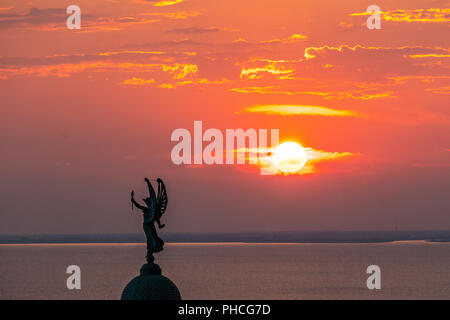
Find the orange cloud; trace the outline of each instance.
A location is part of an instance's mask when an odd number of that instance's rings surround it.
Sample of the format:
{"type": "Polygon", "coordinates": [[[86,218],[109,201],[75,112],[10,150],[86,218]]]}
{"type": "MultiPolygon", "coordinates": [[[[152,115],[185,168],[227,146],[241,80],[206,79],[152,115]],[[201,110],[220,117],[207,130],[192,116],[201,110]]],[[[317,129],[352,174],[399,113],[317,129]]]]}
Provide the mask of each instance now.
{"type": "Polygon", "coordinates": [[[173,78],[176,79],[181,79],[185,78],[188,74],[195,73],[197,73],[198,69],[198,65],[188,64],[179,64],[177,63],[173,65],[162,65],[162,70],[171,74],[173,74],[173,78]]]}
{"type": "Polygon", "coordinates": [[[299,92],[283,91],[280,86],[267,86],[263,87],[253,86],[254,87],[233,88],[232,88],[228,90],[240,93],[249,93],[270,94],[281,94],[290,95],[301,94],[304,92],[299,92]]]}
{"type": "Polygon", "coordinates": [[[140,15],[151,16],[160,16],[165,17],[171,19],[186,19],[190,17],[194,17],[202,14],[198,11],[182,11],[178,12],[169,12],[165,13],[159,12],[153,12],[143,13],[140,15]]]}
{"type": "Polygon", "coordinates": [[[407,55],[407,57],[412,58],[449,58],[450,56],[450,54],[415,54],[413,55],[407,55]]]}
{"type": "Polygon", "coordinates": [[[139,73],[156,72],[160,71],[160,75],[166,73],[170,74],[176,79],[180,79],[185,77],[189,74],[197,72],[198,68],[196,65],[187,63],[172,63],[173,61],[180,60],[185,60],[196,55],[196,53],[190,52],[175,52],[171,53],[156,51],[135,51],[126,50],[122,51],[117,51],[103,52],[92,54],[75,54],[71,55],[63,54],[57,54],[37,59],[18,58],[13,61],[9,59],[0,59],[0,72],[5,75],[51,76],[67,77],[72,73],[84,71],[97,72],[128,72],[139,73]],[[150,61],[154,61],[154,63],[147,63],[150,61]]]}
{"type": "Polygon", "coordinates": [[[290,116],[297,115],[320,116],[336,116],[340,117],[345,116],[350,116],[354,117],[359,115],[355,112],[347,110],[338,110],[319,106],[299,105],[257,105],[250,107],[246,108],[242,111],[253,113],[263,113],[269,115],[277,115],[290,116]]]}
{"type": "MultiPolygon", "coordinates": [[[[131,26],[148,24],[161,21],[161,19],[153,18],[152,17],[158,17],[172,19],[185,19],[201,14],[196,11],[181,11],[183,12],[159,13],[144,13],[137,17],[132,15],[124,16],[100,16],[92,14],[83,16],[81,29],[72,31],[79,33],[88,33],[100,31],[113,31],[122,30],[131,26]],[[146,15],[150,17],[142,17],[146,15]]],[[[67,28],[65,23],[67,16],[64,8],[57,8],[43,9],[32,7],[28,12],[9,14],[3,14],[0,18],[0,29],[29,29],[45,31],[54,31],[63,30],[67,28]]],[[[12,8],[2,8],[7,11],[12,8]]]]}
{"type": "Polygon", "coordinates": [[[140,50],[132,51],[128,50],[124,50],[122,51],[118,51],[102,52],[97,54],[100,56],[110,56],[122,54],[130,54],[128,53],[135,54],[153,54],[157,55],[166,54],[165,52],[155,51],[138,51],[140,50]]]}
{"type": "Polygon", "coordinates": [[[144,79],[133,77],[132,79],[128,79],[123,81],[121,84],[130,85],[135,85],[142,86],[147,85],[145,86],[151,85],[155,83],[155,79],[144,80],[144,79]]]}
{"type": "Polygon", "coordinates": [[[344,44],[339,46],[330,46],[326,45],[319,47],[309,47],[305,49],[304,55],[307,60],[315,58],[320,54],[324,55],[333,53],[337,54],[352,53],[352,54],[371,51],[375,51],[395,52],[402,53],[402,57],[406,57],[410,56],[409,52],[427,52],[424,54],[415,54],[416,56],[425,55],[438,55],[442,53],[448,53],[450,49],[439,47],[417,46],[382,47],[380,46],[365,46],[358,44],[352,46],[344,44]],[[407,54],[403,54],[404,51],[407,54]]]}
{"type": "Polygon", "coordinates": [[[366,89],[369,91],[365,93],[365,89],[360,89],[344,91],[294,91],[284,90],[279,86],[272,86],[260,87],[254,86],[256,87],[231,88],[230,91],[241,93],[273,94],[292,95],[314,95],[323,97],[325,99],[352,99],[367,100],[387,98],[395,98],[393,91],[381,92],[377,92],[369,93],[375,89],[366,89]]]}
{"type": "Polygon", "coordinates": [[[329,152],[321,150],[317,150],[312,148],[306,148],[307,158],[308,159],[304,168],[295,174],[304,175],[318,172],[316,165],[321,162],[341,160],[351,157],[360,156],[362,155],[360,153],[342,152],[329,152]]]}
{"type": "Polygon", "coordinates": [[[245,157],[246,161],[248,158],[248,163],[257,163],[258,166],[265,171],[265,174],[278,175],[305,175],[319,172],[317,165],[318,163],[342,160],[350,157],[361,156],[361,153],[341,152],[329,152],[308,147],[305,148],[307,159],[305,166],[297,172],[283,172],[277,168],[272,159],[274,148],[267,148],[264,150],[260,148],[253,150],[248,149],[244,150],[238,150],[238,156],[245,157]],[[248,153],[248,157],[244,156],[248,153]],[[253,162],[249,161],[253,158],[253,162]]]}
{"type": "Polygon", "coordinates": [[[185,0],[167,0],[165,1],[158,1],[153,3],[153,6],[158,7],[168,6],[177,4],[182,2],[185,0]]]}
{"type": "Polygon", "coordinates": [[[291,36],[287,38],[280,39],[278,38],[269,40],[261,41],[259,42],[262,43],[289,43],[296,42],[307,39],[308,38],[306,35],[299,33],[301,34],[294,34],[291,36]]]}
{"type": "Polygon", "coordinates": [[[230,80],[225,78],[224,78],[217,80],[211,80],[204,78],[196,80],[197,79],[185,81],[178,81],[174,83],[163,83],[159,85],[158,84],[158,88],[169,89],[174,89],[180,86],[189,85],[187,84],[198,85],[205,85],[218,84],[222,84],[230,82],[230,80]]]}
{"type": "Polygon", "coordinates": [[[52,65],[37,66],[23,67],[0,68],[0,72],[5,73],[3,76],[6,76],[7,74],[20,75],[24,75],[42,77],[50,76],[63,77],[69,77],[73,73],[81,72],[90,69],[95,69],[102,68],[107,66],[107,64],[98,62],[93,62],[91,63],[66,64],[52,65]]]}
{"type": "Polygon", "coordinates": [[[355,26],[355,25],[351,23],[344,22],[340,22],[338,25],[338,28],[345,30],[350,30],[356,27],[355,26]]]}
{"type": "Polygon", "coordinates": [[[429,88],[425,89],[425,91],[428,91],[435,94],[450,94],[450,86],[445,86],[441,87],[429,88]]]}
{"type": "Polygon", "coordinates": [[[284,66],[278,66],[276,62],[269,64],[268,64],[262,67],[250,68],[243,68],[240,75],[241,78],[257,79],[262,77],[262,75],[257,75],[260,73],[268,73],[274,75],[287,75],[291,74],[295,72],[295,70],[289,69],[284,69],[284,66]]]}
{"type": "MultiPolygon", "coordinates": [[[[433,23],[450,22],[450,8],[431,8],[427,9],[405,10],[401,9],[388,11],[381,11],[380,13],[385,21],[400,22],[406,22],[433,23]]],[[[363,12],[361,13],[356,13],[348,14],[351,16],[362,16],[371,15],[371,13],[363,12]]]]}
{"type": "Polygon", "coordinates": [[[365,93],[361,90],[348,90],[350,91],[331,92],[327,92],[324,98],[327,99],[338,99],[338,100],[347,98],[351,99],[368,100],[378,99],[389,98],[393,98],[397,97],[395,96],[393,91],[382,92],[376,93],[365,93]]]}

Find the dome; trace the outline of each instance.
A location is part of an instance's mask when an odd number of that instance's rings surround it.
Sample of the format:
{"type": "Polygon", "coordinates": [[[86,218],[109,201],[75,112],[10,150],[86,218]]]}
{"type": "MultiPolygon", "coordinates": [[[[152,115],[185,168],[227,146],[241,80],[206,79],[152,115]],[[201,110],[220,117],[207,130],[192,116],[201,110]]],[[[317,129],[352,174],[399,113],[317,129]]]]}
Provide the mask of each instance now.
{"type": "Polygon", "coordinates": [[[169,279],[161,274],[160,268],[155,264],[144,264],[141,270],[141,274],[130,281],[124,289],[121,296],[121,300],[181,300],[181,296],[179,291],[175,284],[169,279]]]}

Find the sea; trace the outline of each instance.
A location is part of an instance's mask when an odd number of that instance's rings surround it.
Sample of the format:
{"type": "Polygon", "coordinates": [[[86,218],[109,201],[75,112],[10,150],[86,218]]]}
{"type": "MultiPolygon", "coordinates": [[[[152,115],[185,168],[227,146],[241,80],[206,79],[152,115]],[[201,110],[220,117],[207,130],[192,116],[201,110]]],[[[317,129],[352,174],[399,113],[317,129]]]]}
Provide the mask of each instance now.
{"type": "MultiPolygon", "coordinates": [[[[173,243],[167,243],[163,251],[155,255],[156,261],[162,269],[163,274],[174,282],[179,289],[183,299],[353,299],[450,299],[450,242],[397,241],[382,243],[173,243]],[[373,265],[380,266],[380,289],[368,289],[367,280],[371,275],[367,273],[367,268],[373,265]]],[[[139,274],[139,269],[145,261],[145,245],[140,243],[116,243],[96,244],[0,244],[0,299],[119,299],[123,289],[129,281],[139,274]],[[79,266],[81,273],[81,288],[69,290],[67,286],[67,268],[71,265],[79,266]]]]}

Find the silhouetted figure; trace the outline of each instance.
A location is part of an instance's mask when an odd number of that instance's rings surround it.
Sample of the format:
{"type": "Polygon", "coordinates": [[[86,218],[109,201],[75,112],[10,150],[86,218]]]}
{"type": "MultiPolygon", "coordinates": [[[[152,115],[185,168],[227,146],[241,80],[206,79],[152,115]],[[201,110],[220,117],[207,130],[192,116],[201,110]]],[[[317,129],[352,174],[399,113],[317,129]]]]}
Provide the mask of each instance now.
{"type": "Polygon", "coordinates": [[[158,178],[158,192],[157,196],[148,178],[145,178],[149,191],[150,197],[143,199],[146,206],[139,204],[134,198],[134,191],[131,192],[131,203],[143,211],[144,219],[143,227],[147,240],[147,256],[146,254],[147,263],[142,265],[139,276],[134,277],[124,288],[121,295],[121,300],[181,300],[181,295],[176,285],[168,278],[162,275],[162,271],[159,265],[154,262],[153,253],[163,250],[164,241],[158,237],[154,223],[157,222],[160,229],[165,226],[159,221],[166,209],[168,201],[167,194],[163,181],[158,178]]]}
{"type": "Polygon", "coordinates": [[[157,198],[153,187],[148,178],[145,178],[149,191],[149,197],[144,199],[146,206],[140,205],[134,198],[134,191],[131,192],[131,202],[138,208],[142,210],[144,218],[143,227],[147,240],[147,253],[146,258],[149,263],[154,261],[153,253],[163,250],[164,241],[158,236],[154,223],[156,220],[159,228],[163,228],[165,226],[159,222],[166,209],[168,201],[166,189],[164,184],[161,179],[157,178],[158,186],[158,196],[157,198]]]}

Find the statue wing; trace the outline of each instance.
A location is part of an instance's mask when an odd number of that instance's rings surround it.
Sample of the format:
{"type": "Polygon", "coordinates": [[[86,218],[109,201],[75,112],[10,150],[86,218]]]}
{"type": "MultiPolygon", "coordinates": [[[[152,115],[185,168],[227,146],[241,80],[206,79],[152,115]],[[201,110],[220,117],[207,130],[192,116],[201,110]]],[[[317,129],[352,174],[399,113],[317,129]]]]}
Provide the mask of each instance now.
{"type": "Polygon", "coordinates": [[[156,213],[158,219],[163,215],[166,210],[168,202],[168,198],[166,189],[164,184],[162,180],[158,180],[158,196],[157,201],[158,205],[158,209],[156,213]]]}
{"type": "Polygon", "coordinates": [[[147,207],[151,210],[150,215],[151,213],[151,217],[156,217],[154,216],[158,215],[157,208],[157,200],[155,192],[150,182],[148,182],[150,197],[152,205],[147,207]]]}

